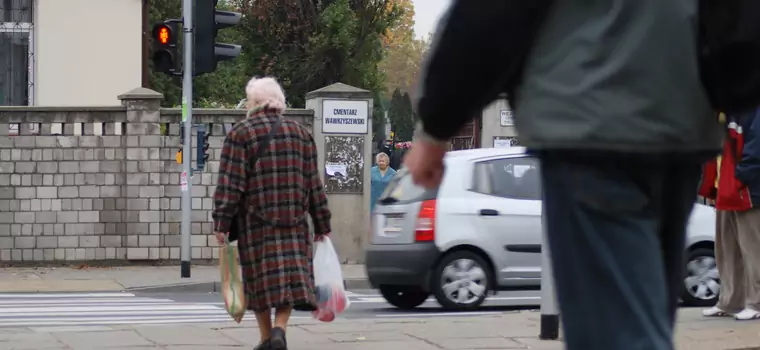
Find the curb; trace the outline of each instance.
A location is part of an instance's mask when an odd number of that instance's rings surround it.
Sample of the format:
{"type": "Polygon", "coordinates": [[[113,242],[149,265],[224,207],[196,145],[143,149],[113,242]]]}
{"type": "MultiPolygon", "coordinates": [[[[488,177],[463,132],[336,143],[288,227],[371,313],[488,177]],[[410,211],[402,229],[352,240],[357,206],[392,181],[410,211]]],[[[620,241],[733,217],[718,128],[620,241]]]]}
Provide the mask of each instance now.
{"type": "Polygon", "coordinates": [[[350,279],[344,280],[344,285],[346,290],[360,290],[373,289],[368,279],[364,278],[366,279],[350,279]]]}
{"type": "MultiPolygon", "coordinates": [[[[158,293],[213,293],[221,291],[221,283],[216,281],[214,282],[196,282],[168,285],[141,287],[128,288],[124,291],[133,292],[158,293]]],[[[368,279],[349,279],[344,281],[345,290],[351,290],[372,289],[368,279]]]]}

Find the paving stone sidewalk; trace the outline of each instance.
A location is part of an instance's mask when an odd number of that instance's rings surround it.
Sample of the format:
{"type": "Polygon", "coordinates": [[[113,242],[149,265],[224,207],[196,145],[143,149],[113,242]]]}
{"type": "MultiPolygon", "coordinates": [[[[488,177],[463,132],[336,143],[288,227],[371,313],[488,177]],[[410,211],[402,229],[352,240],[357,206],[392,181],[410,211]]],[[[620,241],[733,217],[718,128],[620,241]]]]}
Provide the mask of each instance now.
{"type": "MultiPolygon", "coordinates": [[[[206,266],[201,265],[191,267],[191,278],[180,278],[180,266],[163,266],[63,267],[7,268],[0,269],[0,292],[82,292],[134,290],[147,290],[169,292],[209,292],[218,290],[218,282],[220,278],[218,266],[206,266]]],[[[343,265],[343,274],[349,289],[363,289],[369,287],[366,278],[363,265],[343,265]]]]}
{"type": "MultiPolygon", "coordinates": [[[[492,316],[416,318],[396,318],[353,320],[337,320],[332,323],[321,323],[310,320],[296,320],[288,330],[289,348],[293,350],[381,350],[396,349],[413,350],[518,349],[563,350],[561,341],[541,341],[537,339],[539,314],[531,311],[521,311],[492,316]]],[[[252,349],[259,337],[252,320],[248,319],[239,325],[232,322],[215,324],[122,326],[98,327],[10,328],[0,329],[0,350],[93,350],[97,349],[120,350],[162,349],[169,350],[219,350],[252,349]]],[[[726,319],[705,319],[700,317],[696,309],[682,310],[677,337],[677,350],[760,350],[760,323],[741,323],[726,319]]]]}

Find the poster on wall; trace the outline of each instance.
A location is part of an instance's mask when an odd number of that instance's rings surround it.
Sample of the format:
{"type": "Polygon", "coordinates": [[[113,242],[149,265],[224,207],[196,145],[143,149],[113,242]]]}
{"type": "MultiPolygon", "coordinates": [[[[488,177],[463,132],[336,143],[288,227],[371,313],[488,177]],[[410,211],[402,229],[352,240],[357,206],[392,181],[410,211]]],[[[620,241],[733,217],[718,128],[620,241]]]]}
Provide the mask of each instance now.
{"type": "Polygon", "coordinates": [[[519,141],[517,137],[513,137],[495,136],[493,139],[493,147],[496,148],[505,148],[516,147],[520,146],[519,141]]]}
{"type": "Polygon", "coordinates": [[[369,105],[368,101],[343,100],[323,100],[322,109],[322,133],[329,133],[352,134],[368,134],[369,110],[369,105]]]}
{"type": "Polygon", "coordinates": [[[325,183],[325,191],[328,193],[344,193],[359,194],[363,193],[364,185],[364,136],[325,136],[325,163],[324,167],[325,183]]]}

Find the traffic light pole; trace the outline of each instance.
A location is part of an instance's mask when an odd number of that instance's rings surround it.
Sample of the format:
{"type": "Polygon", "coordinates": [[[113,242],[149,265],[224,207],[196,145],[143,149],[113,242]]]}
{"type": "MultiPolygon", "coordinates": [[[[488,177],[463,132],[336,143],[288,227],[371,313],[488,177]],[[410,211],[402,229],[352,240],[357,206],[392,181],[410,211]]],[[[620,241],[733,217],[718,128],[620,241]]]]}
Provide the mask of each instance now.
{"type": "Polygon", "coordinates": [[[546,215],[547,211],[545,205],[546,201],[543,201],[542,214],[542,238],[541,255],[542,259],[541,278],[541,284],[540,329],[539,338],[543,340],[554,340],[558,339],[560,326],[559,308],[557,304],[554,275],[552,265],[547,228],[546,215]]]}
{"type": "Polygon", "coordinates": [[[182,210],[181,233],[181,278],[190,278],[191,274],[191,190],[192,183],[191,179],[192,175],[191,163],[192,159],[192,143],[191,139],[192,127],[193,66],[193,15],[192,0],[183,0],[182,4],[183,16],[183,44],[184,56],[182,111],[182,119],[184,131],[186,137],[183,146],[182,172],[180,181],[182,190],[181,205],[182,210]]]}

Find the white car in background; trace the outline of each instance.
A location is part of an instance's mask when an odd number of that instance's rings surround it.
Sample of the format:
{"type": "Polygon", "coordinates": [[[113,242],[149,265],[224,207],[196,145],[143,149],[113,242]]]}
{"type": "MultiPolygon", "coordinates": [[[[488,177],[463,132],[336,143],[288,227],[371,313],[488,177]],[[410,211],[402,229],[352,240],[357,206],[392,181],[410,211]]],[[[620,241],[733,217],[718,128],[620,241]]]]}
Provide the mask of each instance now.
{"type": "MultiPolygon", "coordinates": [[[[427,191],[413,184],[405,169],[399,171],[379,200],[372,215],[371,242],[366,254],[366,267],[369,281],[389,303],[397,307],[406,309],[418,307],[432,294],[443,307],[450,309],[471,309],[480,306],[490,292],[540,288],[541,270],[542,203],[538,160],[526,154],[524,147],[479,149],[449,152],[445,158],[446,172],[441,186],[436,191],[427,191]]],[[[714,253],[715,210],[711,207],[696,203],[687,229],[686,270],[681,298],[686,305],[705,306],[716,304],[720,284],[714,253]]]]}

